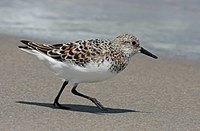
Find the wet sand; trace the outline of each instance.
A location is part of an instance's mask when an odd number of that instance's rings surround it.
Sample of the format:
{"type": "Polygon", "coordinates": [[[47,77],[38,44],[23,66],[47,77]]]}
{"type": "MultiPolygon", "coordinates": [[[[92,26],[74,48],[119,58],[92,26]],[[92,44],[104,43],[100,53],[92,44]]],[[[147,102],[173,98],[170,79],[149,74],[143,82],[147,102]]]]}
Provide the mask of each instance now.
{"type": "Polygon", "coordinates": [[[78,90],[83,93],[96,97],[102,104],[108,108],[108,112],[101,112],[89,101],[79,97],[75,96],[70,92],[72,85],[68,85],[61,97],[60,102],[65,105],[71,107],[71,110],[56,109],[51,105],[62,84],[62,80],[58,78],[41,62],[34,57],[23,52],[18,49],[17,45],[20,45],[19,38],[4,35],[0,35],[0,73],[0,131],[12,130],[19,131],[35,130],[39,131],[54,130],[62,131],[86,130],[109,131],[114,130],[121,131],[144,130],[200,130],[200,62],[192,60],[160,58],[157,60],[152,59],[141,54],[134,56],[128,68],[115,77],[104,82],[88,84],[80,84],[78,90]]]}

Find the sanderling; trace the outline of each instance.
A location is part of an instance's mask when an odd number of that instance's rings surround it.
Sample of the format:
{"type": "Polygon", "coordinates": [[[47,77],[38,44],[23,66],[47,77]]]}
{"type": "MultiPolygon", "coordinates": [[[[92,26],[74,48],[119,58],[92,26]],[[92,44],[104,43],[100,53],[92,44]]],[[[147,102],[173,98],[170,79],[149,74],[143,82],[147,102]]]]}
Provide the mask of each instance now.
{"type": "Polygon", "coordinates": [[[73,94],[90,100],[101,110],[105,110],[104,106],[95,98],[85,95],[77,91],[76,89],[79,83],[96,82],[106,80],[116,75],[127,67],[131,57],[135,54],[139,52],[154,58],[157,59],[157,57],[139,45],[139,40],[135,36],[128,34],[122,34],[111,40],[103,40],[97,39],[85,40],[81,40],[69,43],[48,45],[46,44],[40,44],[25,40],[20,41],[26,45],[24,46],[19,46],[20,49],[36,56],[47,64],[49,68],[53,71],[64,80],[64,82],[58,94],[55,98],[53,105],[59,107],[59,108],[70,109],[69,107],[66,107],[59,104],[59,98],[64,89],[66,85],[70,82],[74,85],[71,91],[73,94]]]}

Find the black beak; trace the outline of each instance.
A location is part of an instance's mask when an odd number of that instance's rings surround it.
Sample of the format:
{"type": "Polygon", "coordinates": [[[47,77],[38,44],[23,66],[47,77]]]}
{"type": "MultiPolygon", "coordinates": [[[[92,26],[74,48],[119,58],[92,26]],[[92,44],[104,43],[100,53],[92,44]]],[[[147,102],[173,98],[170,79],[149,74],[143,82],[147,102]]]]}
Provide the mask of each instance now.
{"type": "Polygon", "coordinates": [[[148,51],[142,47],[141,46],[140,52],[144,54],[153,58],[157,59],[158,57],[148,51]]]}

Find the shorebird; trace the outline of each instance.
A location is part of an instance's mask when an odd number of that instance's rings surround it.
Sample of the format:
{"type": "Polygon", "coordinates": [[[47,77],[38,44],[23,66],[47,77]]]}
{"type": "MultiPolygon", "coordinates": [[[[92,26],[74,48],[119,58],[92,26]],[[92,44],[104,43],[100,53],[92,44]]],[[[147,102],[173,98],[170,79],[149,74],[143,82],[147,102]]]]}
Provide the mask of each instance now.
{"type": "Polygon", "coordinates": [[[140,42],[134,35],[128,34],[122,34],[110,40],[93,39],[87,40],[80,40],[73,42],[66,43],[60,44],[44,44],[36,43],[29,41],[25,40],[21,40],[22,43],[26,45],[22,46],[19,46],[20,49],[31,54],[35,55],[40,60],[45,62],[48,67],[60,77],[65,80],[60,90],[54,100],[53,106],[65,109],[71,109],[64,106],[59,103],[59,99],[61,94],[68,83],[71,82],[73,85],[71,92],[75,95],[91,100],[100,110],[106,110],[106,108],[95,98],[86,95],[81,93],[76,90],[79,83],[83,83],[96,82],[103,81],[116,75],[126,68],[130,60],[133,55],[139,52],[151,57],[157,59],[157,56],[156,56],[140,46],[140,42]]]}

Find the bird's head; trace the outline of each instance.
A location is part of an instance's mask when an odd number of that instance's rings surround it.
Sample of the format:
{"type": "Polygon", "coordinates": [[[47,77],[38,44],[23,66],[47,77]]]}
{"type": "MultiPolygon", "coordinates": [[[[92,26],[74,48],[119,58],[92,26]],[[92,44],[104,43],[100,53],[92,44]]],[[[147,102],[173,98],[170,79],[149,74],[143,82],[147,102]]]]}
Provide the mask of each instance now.
{"type": "Polygon", "coordinates": [[[151,57],[157,59],[158,57],[148,51],[142,47],[141,48],[140,43],[138,39],[134,36],[130,34],[122,34],[124,35],[120,35],[115,38],[112,40],[115,45],[126,54],[130,56],[132,56],[137,53],[139,52],[151,57]]]}

